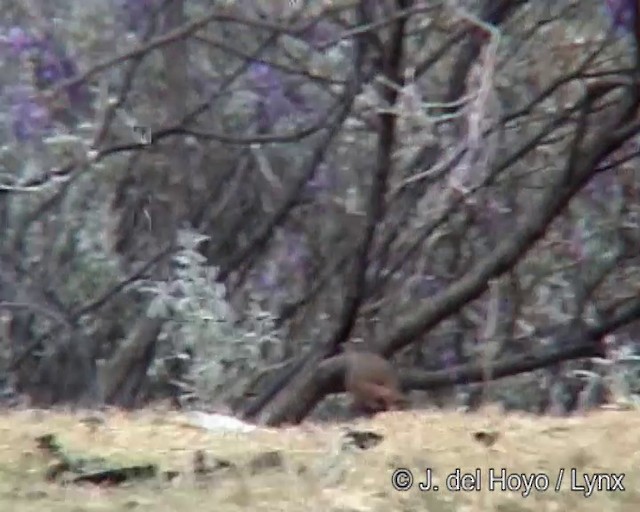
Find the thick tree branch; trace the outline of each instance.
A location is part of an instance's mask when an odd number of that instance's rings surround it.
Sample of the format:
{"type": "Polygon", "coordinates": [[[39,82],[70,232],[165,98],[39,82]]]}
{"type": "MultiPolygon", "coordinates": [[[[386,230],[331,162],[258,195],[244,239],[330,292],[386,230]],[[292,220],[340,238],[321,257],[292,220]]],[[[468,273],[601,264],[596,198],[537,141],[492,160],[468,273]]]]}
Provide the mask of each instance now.
{"type": "MultiPolygon", "coordinates": [[[[619,110],[619,114],[609,126],[603,127],[591,139],[595,142],[589,152],[582,145],[582,158],[569,159],[565,168],[551,185],[536,211],[522,225],[517,227],[513,235],[504,239],[496,248],[458,281],[426,303],[406,318],[399,321],[399,326],[383,346],[381,351],[386,355],[393,354],[436,325],[441,321],[484,293],[489,280],[497,278],[516,264],[537,241],[544,236],[549,225],[566,207],[571,199],[595,175],[598,163],[607,155],[624,143],[634,130],[617,131],[619,120],[627,117],[630,110],[637,109],[637,101],[625,101],[619,110]]],[[[587,97],[583,101],[591,102],[587,92],[587,97]]]]}
{"type": "MultiPolygon", "coordinates": [[[[357,315],[364,298],[369,255],[378,225],[384,215],[388,176],[392,165],[392,155],[395,138],[396,118],[393,113],[385,112],[380,114],[379,135],[377,150],[377,163],[367,208],[367,225],[354,259],[353,277],[348,286],[344,306],[335,333],[325,342],[316,346],[296,363],[264,394],[249,407],[246,413],[249,417],[256,414],[290,379],[294,379],[289,387],[302,390],[308,388],[307,383],[322,360],[337,353],[338,348],[349,336],[357,319],[357,315]]],[[[384,72],[389,83],[402,84],[403,72],[402,73],[404,38],[406,19],[401,17],[395,24],[384,62],[384,72]]],[[[297,392],[282,395],[274,400],[271,408],[284,419],[289,415],[290,401],[305,401],[304,395],[297,392]]],[[[399,88],[387,87],[382,92],[383,102],[390,107],[396,103],[399,88]]],[[[397,9],[406,9],[411,4],[411,0],[397,0],[397,9]]]]}

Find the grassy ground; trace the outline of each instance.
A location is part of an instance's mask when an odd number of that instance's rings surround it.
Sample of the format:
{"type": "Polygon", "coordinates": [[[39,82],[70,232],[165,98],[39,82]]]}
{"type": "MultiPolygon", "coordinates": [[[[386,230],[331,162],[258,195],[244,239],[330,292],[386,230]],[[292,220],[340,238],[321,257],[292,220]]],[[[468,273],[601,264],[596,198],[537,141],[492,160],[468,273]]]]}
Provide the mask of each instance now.
{"type": "Polygon", "coordinates": [[[87,414],[33,411],[0,413],[0,509],[14,512],[39,511],[150,510],[157,511],[231,511],[250,510],[363,512],[368,511],[498,511],[502,512],[547,511],[637,511],[640,498],[640,412],[603,411],[576,418],[539,418],[522,415],[505,415],[488,409],[476,414],[425,412],[403,412],[383,414],[370,421],[362,420],[349,425],[353,428],[374,431],[385,436],[381,443],[367,450],[341,449],[346,425],[309,425],[278,430],[260,430],[245,434],[211,434],[185,425],[180,414],[149,411],[127,414],[116,412],[106,414],[104,423],[94,430],[80,420],[87,414]],[[159,479],[109,488],[48,483],[43,476],[47,462],[33,438],[48,433],[55,434],[63,447],[73,454],[104,456],[123,464],[158,463],[161,470],[178,470],[182,476],[168,483],[159,479]],[[522,497],[523,489],[489,491],[489,471],[499,474],[502,467],[509,473],[537,475],[537,486],[550,485],[547,491],[532,489],[529,496],[522,497]],[[195,450],[206,450],[207,456],[228,459],[241,468],[234,472],[219,472],[203,482],[194,477],[192,463],[195,450]],[[585,486],[583,475],[622,473],[625,491],[595,491],[587,498],[584,490],[571,490],[571,469],[575,469],[574,484],[585,486]],[[483,490],[452,492],[446,489],[446,475],[458,468],[464,472],[478,472],[483,490]],[[284,466],[251,475],[244,465],[255,455],[271,450],[281,450],[284,466]],[[414,472],[414,487],[402,493],[391,486],[393,470],[402,467],[414,472]],[[422,480],[430,467],[439,492],[421,492],[416,485],[422,480]],[[489,448],[474,438],[474,432],[498,431],[497,441],[489,448]],[[560,492],[554,490],[560,468],[565,470],[560,492]]]}

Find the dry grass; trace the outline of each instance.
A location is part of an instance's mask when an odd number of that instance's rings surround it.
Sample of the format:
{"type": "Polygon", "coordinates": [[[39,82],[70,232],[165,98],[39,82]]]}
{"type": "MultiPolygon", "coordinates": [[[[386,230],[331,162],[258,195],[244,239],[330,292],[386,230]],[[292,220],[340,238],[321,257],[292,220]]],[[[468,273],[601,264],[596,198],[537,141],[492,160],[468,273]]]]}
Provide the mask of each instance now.
{"type": "Polygon", "coordinates": [[[578,418],[539,418],[522,415],[503,415],[491,410],[472,415],[430,412],[406,412],[381,415],[369,422],[360,421],[352,427],[373,430],[385,436],[382,443],[366,451],[340,450],[344,425],[305,426],[279,430],[262,430],[247,434],[210,434],[182,425],[179,414],[148,411],[131,414],[109,413],[105,423],[93,432],[82,422],[79,414],[34,411],[7,413],[0,416],[0,510],[25,511],[90,511],[95,510],[214,511],[267,510],[296,511],[482,511],[636,511],[640,498],[640,412],[602,411],[578,418]],[[155,481],[114,488],[61,486],[43,481],[44,459],[35,446],[34,437],[47,433],[54,433],[71,453],[106,456],[123,463],[158,463],[162,468],[184,471],[184,477],[171,483],[155,481]],[[266,450],[282,450],[287,466],[251,476],[247,472],[220,474],[206,484],[197,482],[190,469],[193,452],[198,449],[239,464],[266,450]],[[541,492],[534,490],[525,499],[520,492],[487,491],[488,470],[504,468],[511,473],[548,474],[551,489],[541,492]],[[625,492],[596,492],[588,499],[579,491],[570,491],[570,470],[575,467],[579,474],[624,473],[625,492]],[[430,468],[442,489],[438,492],[420,492],[416,486],[405,492],[394,491],[390,481],[394,468],[403,467],[415,472],[416,483],[422,480],[425,468],[430,468]],[[444,489],[444,476],[457,468],[469,473],[479,467],[483,489],[479,492],[451,492],[444,489]],[[487,428],[501,433],[495,445],[488,448],[473,440],[473,433],[487,428]],[[553,490],[560,467],[566,470],[561,492],[553,490]]]}

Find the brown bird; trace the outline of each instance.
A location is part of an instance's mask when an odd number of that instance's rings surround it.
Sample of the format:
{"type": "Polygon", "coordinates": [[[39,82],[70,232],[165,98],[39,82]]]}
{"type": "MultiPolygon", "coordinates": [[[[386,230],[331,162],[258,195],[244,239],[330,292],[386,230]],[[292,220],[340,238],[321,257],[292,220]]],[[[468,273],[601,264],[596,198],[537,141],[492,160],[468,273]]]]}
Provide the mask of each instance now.
{"type": "Polygon", "coordinates": [[[403,408],[408,401],[401,391],[398,377],[391,363],[379,355],[371,352],[361,351],[348,351],[346,355],[345,389],[352,396],[352,407],[354,411],[369,414],[387,410],[395,410],[403,408]]]}

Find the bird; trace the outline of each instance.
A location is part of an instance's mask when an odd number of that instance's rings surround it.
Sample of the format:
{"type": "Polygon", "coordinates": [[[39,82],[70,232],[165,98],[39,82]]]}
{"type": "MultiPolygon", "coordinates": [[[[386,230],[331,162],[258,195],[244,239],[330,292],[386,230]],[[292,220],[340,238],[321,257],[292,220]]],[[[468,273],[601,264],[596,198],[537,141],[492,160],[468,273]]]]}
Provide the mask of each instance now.
{"type": "Polygon", "coordinates": [[[390,362],[374,352],[355,350],[346,353],[345,389],[352,397],[352,411],[368,414],[374,414],[378,412],[402,409],[408,402],[401,390],[399,381],[396,371],[390,362]]]}

